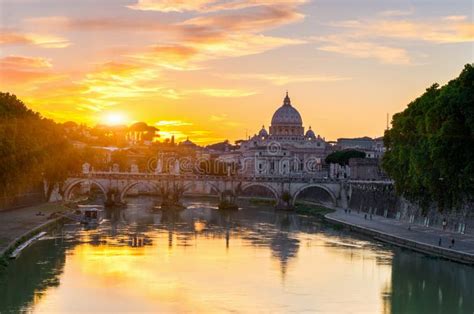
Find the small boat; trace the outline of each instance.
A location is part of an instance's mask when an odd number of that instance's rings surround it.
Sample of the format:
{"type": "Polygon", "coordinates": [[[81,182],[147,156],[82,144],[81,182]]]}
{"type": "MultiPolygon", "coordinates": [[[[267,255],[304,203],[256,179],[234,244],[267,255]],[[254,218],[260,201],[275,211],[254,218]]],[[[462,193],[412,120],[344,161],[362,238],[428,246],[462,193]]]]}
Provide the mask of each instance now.
{"type": "Polygon", "coordinates": [[[104,217],[104,206],[100,205],[79,205],[78,208],[80,212],[80,220],[82,224],[91,225],[97,225],[101,223],[103,221],[104,217]]]}

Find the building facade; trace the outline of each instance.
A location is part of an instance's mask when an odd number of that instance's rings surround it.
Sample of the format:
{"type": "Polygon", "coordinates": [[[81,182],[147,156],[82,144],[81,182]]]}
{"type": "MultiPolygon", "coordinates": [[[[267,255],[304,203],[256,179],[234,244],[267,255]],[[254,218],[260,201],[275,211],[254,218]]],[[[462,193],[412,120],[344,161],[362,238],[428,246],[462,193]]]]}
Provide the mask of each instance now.
{"type": "Polygon", "coordinates": [[[277,176],[286,175],[290,176],[315,175],[321,173],[323,161],[327,153],[328,146],[324,138],[314,132],[310,126],[306,133],[301,116],[297,109],[292,104],[287,92],[282,104],[273,115],[268,132],[264,126],[258,133],[244,141],[241,141],[239,150],[240,154],[240,165],[243,172],[250,175],[261,176],[277,176]]]}

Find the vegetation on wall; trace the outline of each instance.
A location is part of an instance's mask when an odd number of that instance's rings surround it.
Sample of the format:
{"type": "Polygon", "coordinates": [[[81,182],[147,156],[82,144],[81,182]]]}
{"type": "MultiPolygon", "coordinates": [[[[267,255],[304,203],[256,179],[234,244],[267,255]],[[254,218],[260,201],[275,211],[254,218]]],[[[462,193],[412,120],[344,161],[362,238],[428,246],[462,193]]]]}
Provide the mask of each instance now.
{"type": "Polygon", "coordinates": [[[351,150],[347,150],[337,151],[330,154],[326,157],[325,162],[328,164],[332,163],[342,165],[340,166],[348,165],[349,161],[349,159],[354,158],[365,158],[366,154],[363,152],[356,150],[349,149],[351,150]]]}

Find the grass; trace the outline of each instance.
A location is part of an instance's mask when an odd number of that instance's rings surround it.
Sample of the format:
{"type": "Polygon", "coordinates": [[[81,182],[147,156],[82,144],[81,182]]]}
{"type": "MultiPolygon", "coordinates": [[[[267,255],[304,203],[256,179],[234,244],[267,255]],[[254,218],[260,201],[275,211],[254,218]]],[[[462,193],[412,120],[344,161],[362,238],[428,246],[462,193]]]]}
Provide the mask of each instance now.
{"type": "Polygon", "coordinates": [[[298,214],[312,216],[317,216],[321,217],[336,210],[329,208],[322,205],[317,204],[301,203],[297,203],[295,207],[295,212],[298,214]]]}

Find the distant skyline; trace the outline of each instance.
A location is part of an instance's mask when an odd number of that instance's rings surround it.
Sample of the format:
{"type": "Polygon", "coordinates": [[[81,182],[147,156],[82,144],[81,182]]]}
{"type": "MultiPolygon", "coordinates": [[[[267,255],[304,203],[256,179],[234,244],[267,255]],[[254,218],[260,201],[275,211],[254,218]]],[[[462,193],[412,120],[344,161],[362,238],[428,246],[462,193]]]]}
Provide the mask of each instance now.
{"type": "Polygon", "coordinates": [[[445,84],[459,74],[466,63],[472,63],[474,59],[473,1],[427,1],[251,0],[199,0],[185,1],[153,0],[0,0],[0,90],[15,94],[33,109],[59,122],[72,121],[89,124],[146,122],[159,128],[164,138],[174,135],[180,141],[188,136],[196,143],[205,144],[228,139],[233,141],[255,133],[264,125],[268,128],[273,113],[281,104],[287,89],[294,105],[302,115],[305,128],[312,126],[313,131],[330,141],[342,137],[381,136],[386,127],[386,115],[401,111],[433,83],[445,84]]]}

